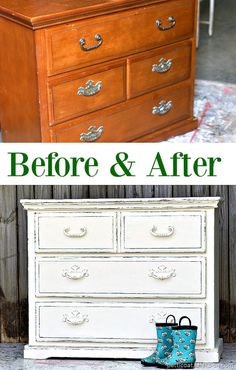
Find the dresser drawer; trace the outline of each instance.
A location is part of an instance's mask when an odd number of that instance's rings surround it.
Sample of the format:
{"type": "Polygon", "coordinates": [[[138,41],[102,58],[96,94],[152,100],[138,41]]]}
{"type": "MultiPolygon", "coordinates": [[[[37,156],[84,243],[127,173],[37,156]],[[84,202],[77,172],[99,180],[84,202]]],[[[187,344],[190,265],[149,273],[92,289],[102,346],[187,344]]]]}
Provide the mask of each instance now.
{"type": "Polygon", "coordinates": [[[126,11],[89,20],[77,22],[63,26],[54,27],[46,31],[48,58],[48,71],[49,75],[77,68],[126,55],[136,52],[153,48],[193,36],[194,24],[194,0],[172,0],[174,1],[165,2],[150,6],[140,8],[136,10],[126,11]]]}
{"type": "Polygon", "coordinates": [[[128,60],[128,97],[131,98],[156,89],[188,79],[191,75],[191,65],[192,43],[189,41],[180,43],[171,45],[171,46],[160,48],[135,56],[130,57],[128,60]]]}
{"type": "Polygon", "coordinates": [[[191,297],[200,298],[205,297],[205,260],[202,258],[167,258],[163,259],[159,258],[109,258],[101,259],[95,258],[91,259],[71,257],[59,258],[44,258],[37,260],[36,265],[37,276],[36,287],[36,296],[60,296],[64,297],[69,296],[83,297],[104,296],[130,296],[134,295],[138,296],[167,297],[191,297]]]}
{"type": "Polygon", "coordinates": [[[148,343],[156,341],[156,331],[153,324],[154,320],[163,322],[166,316],[170,314],[176,315],[177,321],[183,314],[189,316],[194,324],[198,326],[198,343],[205,343],[205,304],[185,304],[181,303],[175,304],[168,303],[164,304],[152,303],[120,303],[112,304],[96,303],[86,304],[88,303],[40,303],[36,304],[36,323],[37,327],[36,340],[39,342],[47,341],[54,342],[76,342],[101,341],[105,343],[120,342],[132,343],[139,342],[148,343]]]}
{"type": "Polygon", "coordinates": [[[53,124],[97,110],[126,100],[126,64],[123,62],[118,64],[99,66],[96,71],[91,69],[68,76],[67,78],[63,77],[50,84],[51,117],[50,122],[53,124]]]}
{"type": "Polygon", "coordinates": [[[35,237],[36,241],[36,249],[39,251],[62,251],[95,252],[114,252],[116,249],[116,231],[115,227],[116,213],[112,214],[96,212],[89,213],[62,213],[40,214],[36,217],[37,224],[35,237]]]}
{"type": "Polygon", "coordinates": [[[111,108],[100,111],[77,119],[66,124],[61,124],[52,129],[52,140],[58,142],[94,141],[105,142],[113,142],[132,141],[142,136],[190,117],[192,109],[191,107],[192,91],[191,84],[184,82],[184,83],[163,89],[157,92],[143,96],[111,108]],[[154,107],[160,110],[159,113],[153,114],[154,107]],[[162,111],[166,109],[166,114],[162,111]]]}
{"type": "Polygon", "coordinates": [[[199,212],[172,212],[128,213],[123,213],[122,218],[123,233],[121,237],[122,251],[127,252],[168,252],[172,253],[180,251],[183,252],[194,252],[205,251],[205,212],[199,212]]]}

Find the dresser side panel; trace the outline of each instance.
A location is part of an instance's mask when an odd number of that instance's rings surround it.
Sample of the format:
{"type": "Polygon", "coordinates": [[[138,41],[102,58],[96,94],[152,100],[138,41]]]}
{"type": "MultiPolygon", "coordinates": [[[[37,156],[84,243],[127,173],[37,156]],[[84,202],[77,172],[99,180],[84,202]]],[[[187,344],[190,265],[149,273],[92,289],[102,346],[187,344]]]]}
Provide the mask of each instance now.
{"type": "Polygon", "coordinates": [[[197,26],[198,20],[198,6],[199,1],[197,0],[195,0],[195,4],[194,21],[194,33],[192,41],[192,46],[191,65],[191,76],[192,86],[193,86],[191,99],[192,105],[191,104],[192,112],[193,117],[194,115],[194,105],[195,95],[195,91],[194,86],[195,88],[196,69],[196,62],[197,50],[196,45],[197,41],[197,30],[198,24],[197,26]]]}
{"type": "Polygon", "coordinates": [[[0,41],[1,51],[3,56],[0,60],[0,78],[1,82],[0,89],[0,118],[2,129],[2,137],[4,142],[41,142],[41,137],[39,115],[39,106],[38,95],[37,74],[35,48],[34,32],[13,22],[0,17],[0,41]]]}
{"type": "Polygon", "coordinates": [[[216,344],[220,334],[220,308],[219,310],[220,302],[220,253],[219,232],[220,227],[219,222],[219,209],[218,207],[215,211],[215,239],[214,244],[215,264],[215,336],[216,344]]]}
{"type": "Polygon", "coordinates": [[[215,229],[215,209],[207,210],[207,227],[206,231],[207,237],[207,319],[206,323],[207,327],[207,338],[208,348],[215,348],[216,344],[219,337],[217,329],[219,316],[218,313],[219,309],[218,308],[219,304],[218,299],[218,283],[217,285],[218,269],[216,265],[218,258],[215,243],[215,237],[214,233],[215,229]]]}
{"type": "Polygon", "coordinates": [[[47,55],[46,46],[45,33],[45,29],[40,30],[36,30],[35,33],[36,55],[38,76],[38,90],[40,106],[39,105],[40,114],[41,138],[42,142],[51,142],[51,135],[49,129],[49,101],[50,101],[49,97],[50,95],[48,89],[47,66],[47,55]]]}
{"type": "Polygon", "coordinates": [[[35,221],[35,216],[34,212],[30,211],[28,213],[28,279],[29,313],[29,344],[31,344],[35,342],[35,335],[36,337],[35,328],[36,324],[35,309],[35,281],[36,277],[35,266],[35,226],[36,228],[35,221]]]}

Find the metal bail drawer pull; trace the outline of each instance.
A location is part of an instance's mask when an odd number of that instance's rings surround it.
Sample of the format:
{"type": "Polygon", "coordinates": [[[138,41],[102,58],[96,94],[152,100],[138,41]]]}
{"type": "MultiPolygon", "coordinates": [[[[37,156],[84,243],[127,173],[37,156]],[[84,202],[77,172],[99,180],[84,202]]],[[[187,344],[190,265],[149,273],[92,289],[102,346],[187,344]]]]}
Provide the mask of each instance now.
{"type": "Polygon", "coordinates": [[[78,311],[74,311],[69,314],[64,314],[63,317],[62,321],[68,324],[73,325],[80,325],[84,323],[89,321],[88,315],[83,315],[78,311]]]}
{"type": "Polygon", "coordinates": [[[150,277],[160,280],[166,280],[172,277],[174,277],[176,276],[176,272],[175,269],[170,269],[168,270],[166,266],[160,266],[156,269],[152,269],[149,274],[149,278],[150,277]]]}
{"type": "Polygon", "coordinates": [[[89,276],[88,270],[87,269],[83,269],[79,266],[75,265],[73,266],[72,266],[70,270],[63,270],[62,275],[62,276],[71,280],[79,280],[89,276]]]}
{"type": "Polygon", "coordinates": [[[164,100],[159,103],[159,106],[154,106],[152,110],[152,114],[155,115],[159,115],[161,116],[167,114],[172,108],[172,101],[165,102],[167,101],[164,101],[164,100]]]}
{"type": "Polygon", "coordinates": [[[174,226],[168,226],[168,231],[164,233],[165,232],[158,232],[158,230],[157,226],[154,225],[151,230],[150,233],[155,237],[169,237],[173,235],[174,231],[174,226]]]}
{"type": "Polygon", "coordinates": [[[171,17],[168,17],[168,23],[169,21],[170,25],[166,26],[163,27],[162,25],[162,21],[160,19],[156,20],[156,24],[159,30],[162,31],[166,31],[172,29],[174,26],[175,28],[176,22],[176,21],[174,17],[173,16],[169,16],[171,17]]]}
{"type": "Polygon", "coordinates": [[[77,94],[79,96],[81,96],[82,95],[87,97],[92,96],[100,92],[103,86],[102,82],[100,81],[98,81],[95,85],[93,80],[90,80],[86,82],[86,87],[79,87],[77,94]]]}
{"type": "Polygon", "coordinates": [[[159,64],[153,64],[152,67],[152,72],[162,73],[166,73],[167,72],[171,69],[172,65],[172,61],[171,59],[167,60],[163,58],[162,58],[159,60],[159,64]]]}
{"type": "Polygon", "coordinates": [[[104,128],[105,127],[101,126],[98,128],[95,127],[97,126],[90,126],[88,129],[88,133],[82,133],[80,136],[80,141],[85,142],[93,142],[99,139],[103,133],[104,132],[104,128]]]}
{"type": "Polygon", "coordinates": [[[82,227],[80,228],[80,232],[78,233],[72,233],[70,227],[66,227],[64,230],[64,235],[69,238],[80,238],[84,237],[87,233],[87,231],[86,227],[82,227]]]}
{"type": "Polygon", "coordinates": [[[102,37],[100,36],[102,35],[96,34],[94,37],[97,42],[98,40],[98,44],[87,47],[85,47],[86,42],[85,38],[81,38],[80,40],[80,44],[81,50],[85,51],[88,52],[86,51],[91,51],[98,48],[102,45],[103,41],[102,37]]]}

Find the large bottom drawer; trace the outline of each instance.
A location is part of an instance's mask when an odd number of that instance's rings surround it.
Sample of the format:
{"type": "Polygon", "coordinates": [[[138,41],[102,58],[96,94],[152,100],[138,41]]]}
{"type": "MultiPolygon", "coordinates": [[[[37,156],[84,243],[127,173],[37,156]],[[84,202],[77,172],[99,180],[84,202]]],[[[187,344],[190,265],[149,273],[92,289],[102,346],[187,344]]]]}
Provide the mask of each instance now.
{"type": "Polygon", "coordinates": [[[170,314],[175,315],[177,319],[184,315],[190,316],[193,324],[198,326],[198,343],[202,344],[206,343],[205,332],[205,304],[163,303],[164,304],[152,303],[125,303],[121,302],[117,303],[50,303],[36,303],[36,323],[37,327],[36,341],[61,342],[82,341],[80,342],[99,341],[109,342],[150,343],[155,342],[155,321],[162,322],[170,314]]]}
{"type": "Polygon", "coordinates": [[[51,140],[55,142],[124,142],[133,141],[138,138],[181,121],[192,118],[192,83],[184,81],[183,83],[163,89],[151,94],[147,94],[141,97],[127,101],[111,108],[102,110],[63,124],[57,125],[51,129],[51,140]]]}

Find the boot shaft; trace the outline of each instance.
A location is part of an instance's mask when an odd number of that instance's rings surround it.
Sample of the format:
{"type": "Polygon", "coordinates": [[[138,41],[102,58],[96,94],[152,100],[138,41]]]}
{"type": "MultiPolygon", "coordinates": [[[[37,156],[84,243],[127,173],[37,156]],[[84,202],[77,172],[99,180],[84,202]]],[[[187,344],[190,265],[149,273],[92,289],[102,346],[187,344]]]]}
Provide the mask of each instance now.
{"type": "Polygon", "coordinates": [[[158,357],[162,358],[165,357],[169,356],[173,349],[173,340],[172,331],[174,326],[170,326],[170,324],[166,325],[160,324],[156,324],[157,344],[156,349],[158,357]]]}
{"type": "Polygon", "coordinates": [[[197,334],[197,327],[193,326],[182,326],[180,327],[176,327],[173,331],[172,333],[173,337],[173,345],[172,358],[175,358],[177,362],[186,362],[186,360],[193,361],[195,362],[196,359],[195,354],[195,350],[197,334]]]}

